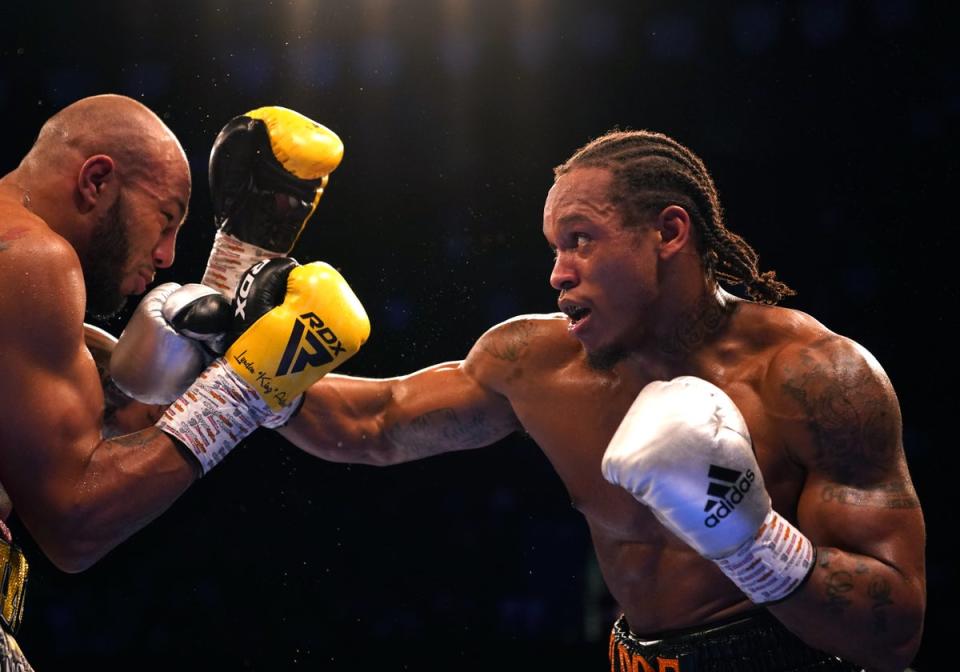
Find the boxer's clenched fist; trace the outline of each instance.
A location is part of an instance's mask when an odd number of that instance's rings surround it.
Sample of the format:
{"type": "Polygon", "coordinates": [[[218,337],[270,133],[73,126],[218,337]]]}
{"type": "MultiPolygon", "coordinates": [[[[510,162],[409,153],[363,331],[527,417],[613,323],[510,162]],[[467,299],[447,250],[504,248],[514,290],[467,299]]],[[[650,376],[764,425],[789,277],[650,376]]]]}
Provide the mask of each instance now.
{"type": "Polygon", "coordinates": [[[274,427],[284,423],[296,408],[295,401],[309,386],[357,352],[369,335],[369,321],[362,305],[341,275],[327,264],[316,262],[302,266],[289,258],[261,262],[249,270],[240,283],[234,311],[237,329],[242,331],[223,356],[215,360],[167,411],[157,426],[183,443],[197,458],[204,473],[217,463],[241,440],[259,426],[274,427]]]}
{"type": "Polygon", "coordinates": [[[612,483],[621,486],[650,508],[663,525],[706,558],[713,559],[749,598],[758,604],[782,599],[798,587],[813,567],[814,548],[808,539],[774,511],[753,451],[749,430],[737,406],[722,390],[706,381],[690,375],[667,381],[655,381],[647,385],[636,398],[606,450],[602,463],[603,476],[612,483]]]}
{"type": "Polygon", "coordinates": [[[230,302],[216,290],[197,284],[179,285],[175,283],[166,283],[151,290],[141,301],[121,335],[110,356],[110,374],[117,387],[133,399],[150,404],[166,404],[176,399],[226,346],[225,337],[231,322],[230,302]]]}

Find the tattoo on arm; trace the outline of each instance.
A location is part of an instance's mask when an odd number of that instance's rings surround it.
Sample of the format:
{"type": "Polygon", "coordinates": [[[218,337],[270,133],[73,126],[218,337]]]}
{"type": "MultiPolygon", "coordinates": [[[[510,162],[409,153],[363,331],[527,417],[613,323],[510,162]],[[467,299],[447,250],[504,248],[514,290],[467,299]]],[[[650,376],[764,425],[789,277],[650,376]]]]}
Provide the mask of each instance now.
{"type": "Polygon", "coordinates": [[[518,320],[506,326],[495,338],[491,338],[483,345],[482,350],[495,358],[515,363],[532,340],[534,326],[530,321],[518,320]]]}
{"type": "Polygon", "coordinates": [[[404,425],[390,427],[384,432],[391,443],[403,449],[411,458],[416,459],[454,450],[479,447],[498,439],[502,434],[501,428],[493,424],[485,411],[476,409],[465,417],[452,408],[443,408],[420,415],[404,425]]]}
{"type": "Polygon", "coordinates": [[[824,486],[821,491],[821,502],[835,502],[843,505],[859,507],[870,507],[894,509],[906,509],[919,508],[920,504],[912,484],[908,482],[891,482],[879,484],[876,488],[862,489],[839,485],[831,484],[824,486]]]}
{"type": "Polygon", "coordinates": [[[890,392],[878,379],[876,373],[868,367],[859,354],[842,350],[826,357],[814,353],[816,345],[801,355],[796,366],[785,369],[788,379],[783,385],[784,392],[799,403],[804,410],[810,432],[815,442],[815,459],[818,467],[834,480],[843,483],[868,483],[887,470],[896,460],[900,442],[899,418],[891,405],[890,392]]]}
{"type": "Polygon", "coordinates": [[[887,616],[883,608],[894,604],[891,598],[892,589],[888,581],[881,577],[875,577],[868,585],[867,593],[872,601],[871,609],[873,615],[874,631],[879,634],[887,632],[887,616]]]}
{"type": "Polygon", "coordinates": [[[110,441],[127,449],[140,449],[144,448],[157,439],[157,433],[145,430],[111,438],[110,441]]]}
{"type": "Polygon", "coordinates": [[[830,573],[827,578],[825,591],[827,599],[826,605],[828,611],[836,615],[840,615],[853,602],[847,594],[853,589],[853,576],[850,572],[841,570],[830,573]]]}

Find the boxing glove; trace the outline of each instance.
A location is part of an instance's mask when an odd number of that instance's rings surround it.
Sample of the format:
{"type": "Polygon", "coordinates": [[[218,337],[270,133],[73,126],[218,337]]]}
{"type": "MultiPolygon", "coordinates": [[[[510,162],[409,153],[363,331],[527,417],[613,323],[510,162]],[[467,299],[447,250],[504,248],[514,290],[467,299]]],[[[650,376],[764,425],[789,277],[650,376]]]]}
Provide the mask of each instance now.
{"type": "Polygon", "coordinates": [[[179,285],[175,283],[165,283],[151,290],[139,304],[110,354],[110,375],[115,385],[127,396],[147,404],[167,404],[178,397],[225,347],[226,333],[232,322],[232,309],[228,300],[214,289],[197,284],[179,285]]]}
{"type": "Polygon", "coordinates": [[[753,449],[748,427],[735,403],[719,388],[700,378],[685,376],[668,381],[655,381],[646,386],[632,404],[606,450],[601,464],[604,479],[627,490],[639,501],[647,505],[661,523],[699,553],[715,562],[753,602],[766,603],[782,600],[798,588],[814,566],[814,548],[810,541],[772,508],[753,449]]]}
{"type": "Polygon", "coordinates": [[[240,276],[251,265],[263,259],[284,256],[291,251],[306,223],[315,210],[332,172],[341,162],[344,145],[333,131],[299,113],[282,107],[273,106],[260,108],[234,118],[225,125],[214,142],[209,161],[209,182],[217,231],[202,283],[217,289],[232,299],[240,276]]]}
{"type": "Polygon", "coordinates": [[[258,426],[277,426],[284,423],[297,406],[292,402],[317,380],[355,354],[369,336],[370,324],[362,305],[341,275],[327,264],[316,262],[302,266],[291,260],[278,259],[259,262],[242,278],[234,309],[234,318],[244,329],[221,358],[216,359],[178,399],[171,404],[156,426],[178,440],[196,456],[202,473],[206,473],[258,426]],[[265,305],[258,295],[261,285],[276,305],[259,316],[250,311],[252,307],[265,305]]]}

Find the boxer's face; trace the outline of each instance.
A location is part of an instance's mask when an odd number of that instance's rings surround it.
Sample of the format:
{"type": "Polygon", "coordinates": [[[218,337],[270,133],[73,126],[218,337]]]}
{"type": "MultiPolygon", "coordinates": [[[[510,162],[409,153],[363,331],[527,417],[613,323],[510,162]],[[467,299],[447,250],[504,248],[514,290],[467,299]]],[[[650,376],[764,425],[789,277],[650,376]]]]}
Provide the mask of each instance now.
{"type": "Polygon", "coordinates": [[[175,165],[169,170],[160,171],[151,181],[142,180],[129,186],[127,200],[130,204],[128,221],[129,253],[121,273],[120,292],[125,296],[142,294],[154,278],[155,269],[170,267],[174,260],[177,235],[186,217],[187,204],[189,197],[189,176],[175,170],[175,165]]]}
{"type": "Polygon", "coordinates": [[[613,176],[608,170],[597,168],[578,168],[560,177],[551,190],[545,203],[543,232],[557,257],[550,278],[551,286],[560,291],[559,306],[569,317],[571,334],[577,338],[597,363],[607,361],[611,364],[641,341],[644,323],[650,320],[650,308],[658,295],[656,243],[660,242],[656,230],[648,226],[624,227],[622,210],[608,197],[613,176]]]}
{"type": "Polygon", "coordinates": [[[128,296],[142,294],[152,281],[156,268],[166,268],[172,264],[177,233],[186,216],[186,204],[189,197],[189,173],[159,170],[150,181],[132,181],[121,188],[116,199],[94,225],[88,250],[83,260],[84,275],[87,292],[87,311],[97,317],[108,317],[122,308],[128,296]]]}

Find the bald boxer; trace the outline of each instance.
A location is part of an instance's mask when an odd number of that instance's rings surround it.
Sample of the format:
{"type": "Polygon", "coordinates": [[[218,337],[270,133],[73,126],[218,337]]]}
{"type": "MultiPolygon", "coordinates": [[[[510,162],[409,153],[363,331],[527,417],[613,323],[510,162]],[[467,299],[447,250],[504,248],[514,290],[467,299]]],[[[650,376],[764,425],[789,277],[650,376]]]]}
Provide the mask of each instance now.
{"type": "MultiPolygon", "coordinates": [[[[176,137],[151,110],[131,99],[111,94],[81,99],[48,119],[21,165],[0,179],[0,351],[4,352],[5,374],[0,379],[0,521],[14,510],[50,560],[63,571],[80,572],[160,514],[255,428],[285,423],[303,389],[358,348],[351,344],[318,367],[307,361],[296,377],[283,378],[268,386],[259,372],[283,356],[289,332],[301,325],[297,317],[305,313],[324,317],[343,334],[353,322],[359,335],[369,328],[362,307],[339,276],[327,267],[286,262],[248,282],[248,301],[256,307],[229,325],[240,351],[228,349],[208,366],[147,430],[105,439],[103,390],[91,349],[112,350],[112,345],[83,327],[84,313],[106,316],[120,308],[128,296],[143,293],[157,269],[172,265],[177,234],[186,217],[191,185],[188,163],[176,137]],[[349,310],[329,317],[329,295],[347,300],[349,310]]],[[[0,603],[4,665],[11,669],[30,669],[12,638],[22,614],[27,563],[4,526],[0,557],[5,578],[0,603]]]]}
{"type": "Polygon", "coordinates": [[[520,429],[538,442],[588,523],[603,576],[624,613],[612,629],[610,656],[612,670],[885,670],[901,670],[912,659],[920,639],[925,603],[923,518],[904,457],[898,400],[880,365],[863,347],[831,331],[807,314],[773,305],[793,292],[770,272],[760,272],[755,250],[725,226],[714,182],[699,157],[662,133],[612,132],[590,142],[558,168],[544,208],[543,234],[556,255],[550,283],[559,293],[559,314],[518,316],[488,330],[461,361],[440,364],[406,376],[381,380],[329,376],[309,389],[303,409],[281,433],[301,448],[327,460],[387,465],[488,445],[520,429]],[[721,284],[741,285],[751,300],[734,297],[721,284]]]}

